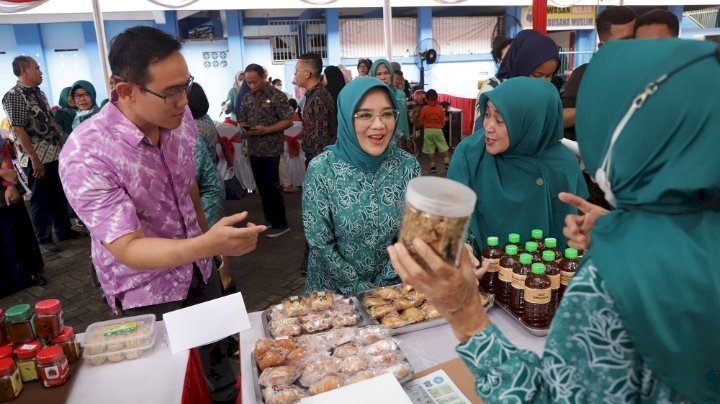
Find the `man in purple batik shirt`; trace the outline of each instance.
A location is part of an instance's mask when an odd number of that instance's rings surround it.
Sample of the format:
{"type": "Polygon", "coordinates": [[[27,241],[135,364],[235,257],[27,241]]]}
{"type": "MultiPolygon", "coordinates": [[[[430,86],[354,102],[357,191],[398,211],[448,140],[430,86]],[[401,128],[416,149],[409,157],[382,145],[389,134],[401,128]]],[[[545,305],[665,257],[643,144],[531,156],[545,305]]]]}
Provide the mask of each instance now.
{"type": "MultiPolygon", "coordinates": [[[[91,233],[93,262],[106,298],[114,312],[126,315],[152,313],[161,318],[163,313],[221,297],[220,279],[211,257],[221,255],[240,256],[255,249],[258,234],[266,228],[249,223],[243,228],[232,226],[246,219],[247,212],[223,218],[209,230],[202,211],[197,185],[194,180],[196,126],[187,105],[187,93],[193,81],[176,39],[157,29],[138,26],[129,29],[113,38],[109,59],[115,85],[110,102],[94,117],[76,128],[60,154],[60,174],[65,192],[72,206],[91,233]]],[[[200,359],[214,402],[233,402],[237,394],[234,375],[227,353],[227,342],[223,340],[200,348],[200,359]]]]}

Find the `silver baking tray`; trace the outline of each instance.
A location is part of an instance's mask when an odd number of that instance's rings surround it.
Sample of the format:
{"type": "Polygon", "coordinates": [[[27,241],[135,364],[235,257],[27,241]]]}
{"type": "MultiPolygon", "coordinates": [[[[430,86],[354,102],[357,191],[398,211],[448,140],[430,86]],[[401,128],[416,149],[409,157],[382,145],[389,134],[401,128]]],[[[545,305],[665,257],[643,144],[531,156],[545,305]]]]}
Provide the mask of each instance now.
{"type": "MultiPolygon", "coordinates": [[[[391,336],[405,334],[429,328],[431,328],[447,324],[447,320],[441,316],[437,318],[423,321],[401,327],[393,328],[385,327],[389,332],[391,336]]],[[[362,311],[364,316],[371,325],[379,325],[383,327],[378,320],[369,313],[368,308],[363,305],[361,298],[363,294],[372,292],[369,290],[361,293],[355,298],[356,302],[362,311]]],[[[494,303],[494,295],[488,294],[488,303],[484,306],[487,311],[494,303]]]]}
{"type": "Polygon", "coordinates": [[[497,307],[501,308],[509,316],[519,323],[521,326],[531,334],[537,336],[545,336],[549,333],[549,328],[538,328],[530,327],[523,323],[520,317],[516,315],[511,311],[509,307],[507,307],[499,302],[496,302],[497,307]]]}
{"type": "MultiPolygon", "coordinates": [[[[256,398],[256,402],[259,404],[265,404],[262,394],[262,389],[259,383],[259,371],[256,358],[254,354],[254,349],[250,352],[253,380],[254,390],[256,398]]],[[[414,370],[400,344],[397,340],[390,338],[396,345],[403,361],[408,364],[409,370],[408,375],[398,381],[401,385],[411,380],[415,374],[414,370]]],[[[299,403],[301,401],[295,401],[290,404],[299,403]]],[[[323,334],[321,332],[315,334],[323,334]]]]}
{"type": "MultiPolygon", "coordinates": [[[[364,309],[362,309],[362,304],[354,297],[342,297],[352,303],[358,316],[358,323],[347,326],[350,327],[360,327],[373,324],[370,318],[364,309]]],[[[264,334],[266,338],[277,338],[270,333],[270,320],[269,316],[272,310],[272,307],[278,304],[274,304],[263,311],[261,317],[264,334]]],[[[316,334],[329,331],[332,327],[327,329],[318,331],[312,333],[308,333],[304,331],[298,335],[316,334]]]]}

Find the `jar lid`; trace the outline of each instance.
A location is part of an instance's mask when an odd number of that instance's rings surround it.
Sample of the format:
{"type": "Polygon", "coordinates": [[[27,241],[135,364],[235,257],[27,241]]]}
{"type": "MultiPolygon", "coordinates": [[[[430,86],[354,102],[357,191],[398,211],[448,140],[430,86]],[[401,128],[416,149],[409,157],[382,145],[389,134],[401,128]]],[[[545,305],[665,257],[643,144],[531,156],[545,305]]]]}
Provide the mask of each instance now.
{"type": "Polygon", "coordinates": [[[406,201],[418,209],[429,214],[440,216],[453,217],[464,217],[469,216],[474,212],[477,197],[474,191],[468,187],[460,183],[446,178],[430,176],[424,176],[415,178],[409,181],[407,188],[406,201]]]}
{"type": "Polygon", "coordinates": [[[38,364],[49,364],[59,360],[65,357],[64,352],[60,346],[50,346],[40,350],[37,354],[37,360],[38,364]]]}
{"type": "Polygon", "coordinates": [[[64,326],[60,334],[52,339],[52,344],[57,344],[71,340],[75,337],[74,331],[73,327],[69,326],[64,326]]]}
{"type": "Polygon", "coordinates": [[[13,351],[13,347],[12,344],[6,344],[8,345],[0,346],[0,358],[12,358],[13,351]]]}
{"type": "Polygon", "coordinates": [[[6,321],[12,322],[17,321],[25,320],[30,318],[32,314],[30,304],[20,304],[11,307],[7,310],[6,315],[6,321]]]}
{"type": "Polygon", "coordinates": [[[61,305],[59,299],[48,299],[37,302],[35,306],[35,312],[38,314],[55,314],[61,310],[61,305]]]}
{"type": "Polygon", "coordinates": [[[12,359],[4,358],[0,360],[0,375],[4,375],[9,373],[13,371],[15,367],[15,363],[12,359]]]}
{"type": "Polygon", "coordinates": [[[41,341],[33,341],[19,345],[15,349],[15,354],[18,359],[26,359],[30,358],[35,357],[37,353],[42,347],[41,341]]]}

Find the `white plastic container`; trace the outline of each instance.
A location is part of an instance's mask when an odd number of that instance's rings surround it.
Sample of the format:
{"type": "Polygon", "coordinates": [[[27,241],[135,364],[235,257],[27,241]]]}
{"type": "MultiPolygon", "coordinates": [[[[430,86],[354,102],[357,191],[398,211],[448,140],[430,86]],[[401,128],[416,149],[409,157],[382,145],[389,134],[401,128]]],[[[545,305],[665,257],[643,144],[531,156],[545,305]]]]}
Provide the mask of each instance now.
{"type": "Polygon", "coordinates": [[[439,177],[427,176],[412,179],[408,184],[405,210],[400,232],[400,239],[420,263],[424,263],[414,252],[412,242],[415,237],[421,239],[430,245],[441,258],[455,266],[459,265],[459,259],[462,246],[465,240],[470,218],[475,208],[477,198],[475,193],[468,187],[455,181],[439,177]]]}
{"type": "Polygon", "coordinates": [[[156,319],[153,313],[139,316],[120,318],[91,324],[87,329],[84,335],[82,344],[84,349],[83,357],[93,365],[100,365],[104,363],[121,361],[131,359],[137,359],[153,349],[156,341],[156,332],[155,325],[156,319]]]}

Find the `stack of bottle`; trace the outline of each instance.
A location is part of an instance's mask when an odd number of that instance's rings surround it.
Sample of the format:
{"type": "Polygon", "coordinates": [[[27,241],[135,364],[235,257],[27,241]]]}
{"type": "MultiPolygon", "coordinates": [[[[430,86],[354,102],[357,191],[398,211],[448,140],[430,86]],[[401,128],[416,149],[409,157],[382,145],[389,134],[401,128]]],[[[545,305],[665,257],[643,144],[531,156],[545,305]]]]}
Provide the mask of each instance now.
{"type": "Polygon", "coordinates": [[[508,242],[502,249],[499,245],[499,237],[488,237],[486,245],[481,252],[482,260],[489,262],[488,270],[480,280],[480,286],[484,291],[495,294],[495,301],[520,318],[525,325],[535,328],[548,328],[551,321],[559,305],[564,292],[577,269],[580,258],[576,249],[566,248],[562,255],[554,238],[543,238],[543,231],[535,228],[531,233],[531,239],[521,246],[520,234],[514,233],[508,235],[508,242]]]}
{"type": "Polygon", "coordinates": [[[11,401],[19,395],[25,382],[41,381],[43,386],[48,388],[63,385],[69,378],[69,364],[79,360],[79,350],[72,327],[64,325],[64,315],[59,299],[46,299],[38,302],[33,308],[28,304],[22,304],[11,307],[6,311],[0,310],[0,402],[11,401]]]}

